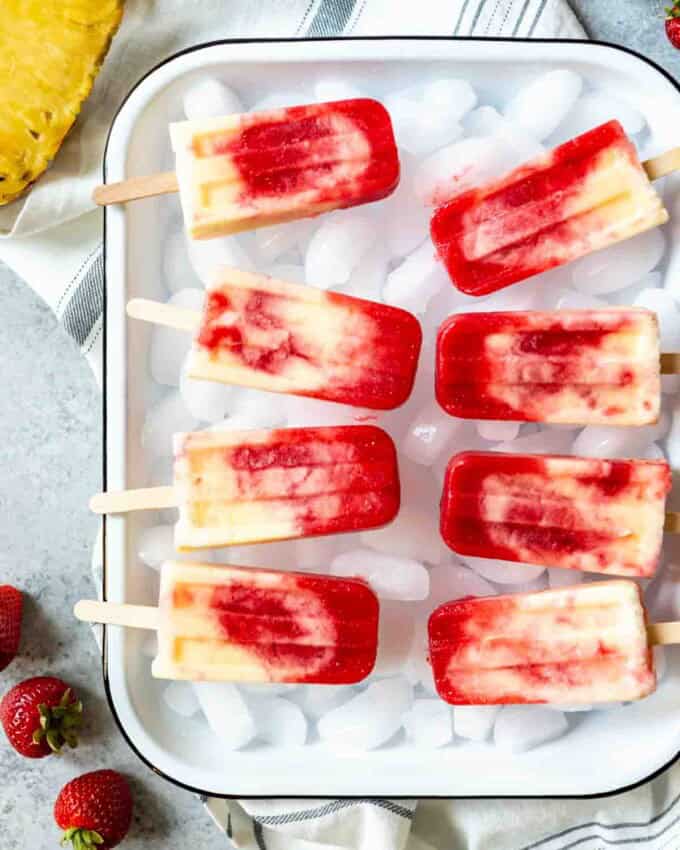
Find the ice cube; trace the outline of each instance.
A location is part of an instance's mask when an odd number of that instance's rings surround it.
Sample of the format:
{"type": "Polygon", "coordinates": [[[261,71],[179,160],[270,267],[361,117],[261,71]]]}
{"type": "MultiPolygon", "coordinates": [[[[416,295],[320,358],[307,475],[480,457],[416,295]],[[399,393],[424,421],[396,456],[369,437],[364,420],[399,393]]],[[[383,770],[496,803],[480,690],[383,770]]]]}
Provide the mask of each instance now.
{"type": "Polygon", "coordinates": [[[400,159],[401,175],[399,185],[393,194],[382,202],[383,220],[381,231],[384,237],[389,255],[395,258],[405,257],[418,247],[428,237],[431,212],[415,194],[414,181],[418,166],[417,159],[406,151],[400,151],[400,159]]]}
{"type": "Polygon", "coordinates": [[[231,414],[223,419],[208,426],[205,431],[232,431],[251,430],[259,427],[254,420],[243,415],[237,414],[231,414]]]}
{"type": "Polygon", "coordinates": [[[481,106],[468,115],[465,124],[466,132],[471,135],[480,136],[490,135],[498,137],[513,151],[516,157],[515,166],[541,155],[546,149],[519,124],[510,121],[493,107],[489,106],[481,106]]]}
{"type": "Polygon", "coordinates": [[[568,290],[564,290],[557,301],[556,308],[562,310],[585,310],[606,308],[610,305],[604,300],[583,292],[568,290]]]}
{"type": "Polygon", "coordinates": [[[414,419],[408,427],[404,441],[401,448],[405,456],[418,464],[428,466],[436,462],[445,451],[451,442],[462,436],[468,428],[468,424],[463,420],[454,418],[447,414],[441,409],[436,401],[432,400],[417,412],[414,419]]]}
{"type": "Polygon", "coordinates": [[[356,695],[356,691],[353,687],[346,685],[308,685],[298,689],[291,695],[291,699],[300,707],[306,716],[315,721],[349,700],[356,695]]]}
{"type": "Polygon", "coordinates": [[[262,263],[269,265],[278,261],[282,257],[292,253],[299,254],[300,249],[308,240],[318,225],[314,219],[302,219],[277,225],[257,229],[254,234],[255,245],[258,256],[262,263]]]}
{"type": "Polygon", "coordinates": [[[308,104],[314,99],[310,93],[298,88],[295,90],[280,90],[269,93],[258,100],[251,106],[250,111],[255,112],[271,110],[295,106],[308,104]]]}
{"type": "Polygon", "coordinates": [[[165,703],[172,711],[183,717],[190,717],[197,713],[200,707],[198,699],[194,690],[189,682],[177,681],[173,681],[164,688],[162,696],[165,703]]]}
{"type": "Polygon", "coordinates": [[[429,748],[438,748],[450,743],[453,737],[452,716],[450,707],[438,699],[415,699],[411,709],[404,715],[403,722],[407,736],[418,747],[429,748]]]}
{"type": "Polygon", "coordinates": [[[418,103],[424,103],[428,107],[433,107],[444,110],[457,119],[461,118],[477,104],[477,95],[468,81],[459,78],[443,77],[430,80],[412,85],[387,97],[401,98],[418,103]]]}
{"type": "Polygon", "coordinates": [[[387,282],[383,291],[383,297],[386,302],[421,315],[426,311],[429,300],[442,288],[451,285],[446,271],[438,259],[431,241],[427,239],[422,245],[406,257],[403,262],[388,275],[387,282]]]}
{"type": "Polygon", "coordinates": [[[242,695],[234,684],[218,682],[194,682],[193,687],[204,715],[212,731],[224,747],[230,750],[236,750],[246,745],[255,737],[257,730],[253,717],[242,695]]]}
{"type": "MultiPolygon", "coordinates": [[[[150,368],[153,379],[158,383],[169,386],[179,386],[180,374],[182,363],[191,346],[191,334],[183,331],[161,326],[156,326],[152,329],[150,349],[150,368]]],[[[204,294],[202,290],[198,289],[185,288],[176,293],[170,298],[168,304],[194,311],[201,311],[203,306],[204,294]]]]}
{"type": "Polygon", "coordinates": [[[477,573],[487,580],[502,585],[508,584],[513,585],[533,581],[545,571],[545,567],[540,565],[534,565],[510,561],[482,558],[462,555],[463,560],[477,573]]]}
{"type": "Polygon", "coordinates": [[[680,400],[676,400],[673,407],[672,414],[672,422],[668,437],[667,445],[668,459],[672,468],[676,469],[680,468],[680,400]]]}
{"type": "Polygon", "coordinates": [[[495,446],[494,451],[513,453],[544,454],[566,454],[570,452],[574,437],[573,431],[555,427],[550,428],[544,428],[534,433],[523,435],[508,443],[502,443],[495,446]]]}
{"type": "Polygon", "coordinates": [[[459,115],[449,112],[433,110],[430,104],[414,99],[402,93],[387,96],[384,102],[391,116],[397,144],[416,156],[421,156],[452,142],[461,136],[463,131],[459,121],[459,115]]]}
{"type": "Polygon", "coordinates": [[[680,311],[672,294],[667,289],[649,288],[639,293],[634,302],[635,306],[643,307],[656,313],[659,323],[661,351],[666,352],[675,352],[680,351],[680,311]]]}
{"type": "Polygon", "coordinates": [[[179,389],[182,399],[192,417],[201,422],[215,423],[223,419],[234,394],[234,388],[219,382],[195,379],[188,376],[188,354],[181,368],[179,389]]]}
{"type": "Polygon", "coordinates": [[[183,97],[183,108],[186,118],[193,121],[213,117],[220,117],[244,112],[244,108],[237,94],[218,79],[208,76],[192,82],[183,97]]]}
{"type": "Polygon", "coordinates": [[[429,575],[423,564],[416,561],[384,554],[368,549],[356,549],[338,555],[333,559],[330,571],[332,575],[344,577],[359,577],[368,582],[380,598],[402,601],[417,601],[427,597],[429,590],[429,575]]]}
{"type": "Polygon", "coordinates": [[[137,541],[137,554],[142,562],[153,569],[158,569],[164,561],[176,559],[176,551],[174,545],[174,530],[172,525],[157,525],[148,527],[142,530],[137,541]]]}
{"type": "Polygon", "coordinates": [[[180,230],[170,235],[163,244],[162,253],[162,280],[170,294],[174,294],[186,288],[201,287],[201,282],[198,278],[189,260],[185,234],[180,230]]]}
{"type": "Polygon", "coordinates": [[[320,102],[330,102],[342,100],[360,98],[365,96],[358,87],[342,78],[332,76],[319,79],[314,86],[315,99],[320,102]]]}
{"type": "Polygon", "coordinates": [[[512,421],[479,421],[477,424],[477,429],[481,438],[494,442],[506,442],[513,441],[519,434],[521,423],[512,421]]]}
{"type": "Polygon", "coordinates": [[[473,136],[454,143],[436,152],[422,162],[414,177],[414,187],[417,197],[424,203],[434,206],[442,204],[456,195],[502,174],[517,160],[514,153],[499,137],[483,136],[473,136]]]}
{"type": "Polygon", "coordinates": [[[336,750],[355,751],[370,750],[380,746],[390,740],[402,726],[402,718],[412,703],[412,688],[406,680],[401,678],[391,678],[373,682],[363,691],[347,702],[324,715],[318,722],[318,730],[321,740],[336,750]]]}
{"type": "MultiPolygon", "coordinates": [[[[645,290],[659,288],[663,285],[663,277],[660,271],[652,271],[645,275],[633,284],[625,289],[609,294],[607,300],[610,304],[614,304],[624,306],[628,306],[632,305],[640,294],[645,290]]],[[[670,285],[667,290],[674,294],[670,285]]]]}
{"type": "Polygon", "coordinates": [[[357,407],[303,397],[287,396],[282,398],[281,403],[286,415],[286,420],[289,427],[323,426],[333,426],[368,423],[373,424],[378,420],[376,412],[357,407]]]}
{"type": "Polygon", "coordinates": [[[634,458],[647,448],[651,443],[663,438],[668,431],[671,423],[669,414],[663,410],[657,424],[635,428],[619,428],[611,426],[589,426],[583,429],[574,442],[573,447],[574,454],[590,457],[611,458],[634,458]]]}
{"type": "Polygon", "coordinates": [[[327,571],[337,551],[337,544],[335,539],[331,537],[319,537],[298,540],[294,542],[295,554],[295,564],[301,569],[317,569],[323,572],[327,571]]]}
{"type": "Polygon", "coordinates": [[[287,748],[304,746],[307,739],[307,720],[299,706],[292,701],[278,697],[269,698],[248,698],[247,703],[257,729],[257,737],[277,747],[287,748]]]}
{"type": "Polygon", "coordinates": [[[656,672],[657,680],[657,684],[663,680],[667,671],[667,661],[664,646],[654,646],[653,649],[654,667],[656,672]]]}
{"type": "Polygon", "coordinates": [[[210,283],[220,267],[227,267],[236,268],[243,271],[255,271],[255,266],[244,245],[245,236],[228,236],[206,240],[190,240],[188,244],[189,258],[196,274],[204,284],[210,283]]]}
{"type": "Polygon", "coordinates": [[[538,76],[529,84],[521,88],[505,107],[504,114],[512,122],[518,124],[538,140],[542,141],[554,132],[577,102],[583,86],[583,81],[580,75],[568,69],[558,69],[538,76]]]}
{"type": "Polygon", "coordinates": [[[173,451],[172,438],[175,433],[187,432],[195,429],[197,423],[187,410],[179,392],[173,391],[150,410],[146,418],[142,429],[141,442],[144,448],[154,456],[171,456],[173,451]]]}
{"type": "Polygon", "coordinates": [[[497,591],[489,582],[480,575],[468,568],[458,563],[435,566],[430,571],[430,594],[428,598],[428,604],[430,612],[444,603],[467,597],[484,597],[496,595],[497,591]]]}
{"type": "Polygon", "coordinates": [[[285,412],[280,395],[260,390],[259,389],[240,389],[230,396],[229,405],[229,410],[253,423],[253,427],[260,428],[271,428],[282,425],[285,421],[285,412]]]}
{"type": "Polygon", "coordinates": [[[647,460],[666,460],[666,456],[662,448],[657,443],[651,443],[645,450],[640,453],[639,458],[647,460]]]}
{"type": "Polygon", "coordinates": [[[403,505],[396,519],[389,525],[377,530],[362,532],[360,538],[363,545],[386,555],[430,563],[439,563],[443,549],[438,529],[438,517],[429,505],[408,505],[403,505]]]}
{"type": "Polygon", "coordinates": [[[580,97],[564,121],[560,124],[557,134],[553,141],[557,144],[567,141],[613,119],[619,120],[628,135],[636,135],[644,129],[646,122],[642,113],[632,105],[624,101],[611,91],[599,90],[586,93],[580,97]]]}
{"type": "Polygon", "coordinates": [[[496,720],[494,730],[494,743],[501,750],[513,753],[526,751],[560,737],[568,731],[568,723],[563,713],[540,706],[518,705],[511,705],[503,708],[496,720]]]}
{"type": "Polygon", "coordinates": [[[349,281],[351,274],[374,244],[377,236],[374,220],[365,214],[354,212],[342,212],[326,216],[312,237],[307,247],[305,259],[305,278],[307,284],[323,289],[344,285],[349,281]]]}
{"type": "Polygon", "coordinates": [[[584,574],[577,569],[549,568],[548,571],[548,581],[550,588],[558,588],[572,586],[579,584],[583,581],[584,574]]]}
{"type": "Polygon", "coordinates": [[[276,279],[299,284],[305,284],[305,269],[301,264],[285,263],[281,263],[270,266],[267,270],[267,274],[271,277],[276,279]]]}
{"type": "Polygon", "coordinates": [[[654,269],[662,259],[665,249],[665,238],[660,229],[655,228],[583,257],[571,264],[572,285],[575,289],[593,295],[606,294],[627,288],[654,269]]]}
{"type": "Polygon", "coordinates": [[[374,672],[377,676],[393,676],[401,671],[408,658],[414,637],[415,629],[414,606],[401,602],[389,601],[380,601],[378,652],[374,672]]]}
{"type": "Polygon", "coordinates": [[[501,707],[496,705],[480,706],[461,706],[453,707],[453,726],[455,734],[460,737],[469,740],[480,742],[488,740],[501,707]]]}
{"type": "Polygon", "coordinates": [[[389,258],[386,246],[379,240],[362,258],[351,274],[347,282],[342,288],[342,292],[352,296],[375,301],[380,301],[385,284],[389,266],[389,258]]]}
{"type": "Polygon", "coordinates": [[[141,644],[141,651],[142,655],[148,658],[155,658],[158,653],[158,638],[156,632],[152,633],[148,633],[144,638],[141,644]]]}

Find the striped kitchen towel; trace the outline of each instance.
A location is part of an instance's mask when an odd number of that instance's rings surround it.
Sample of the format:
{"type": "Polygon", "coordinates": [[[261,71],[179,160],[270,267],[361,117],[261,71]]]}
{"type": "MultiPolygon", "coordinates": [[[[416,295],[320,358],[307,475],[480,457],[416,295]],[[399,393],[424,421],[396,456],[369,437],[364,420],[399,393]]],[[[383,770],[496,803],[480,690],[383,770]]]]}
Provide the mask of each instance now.
{"type": "Polygon", "coordinates": [[[69,135],[54,165],[25,198],[0,209],[0,258],[41,295],[88,358],[99,378],[101,365],[102,297],[101,212],[93,210],[90,194],[101,178],[101,161],[108,127],[118,106],[134,83],[158,62],[184,47],[221,38],[238,37],[321,37],[341,35],[460,35],[526,37],[583,37],[583,31],[564,0],[421,0],[415,3],[388,0],[158,0],[127,0],[125,17],[94,90],[73,133],[69,135]]]}

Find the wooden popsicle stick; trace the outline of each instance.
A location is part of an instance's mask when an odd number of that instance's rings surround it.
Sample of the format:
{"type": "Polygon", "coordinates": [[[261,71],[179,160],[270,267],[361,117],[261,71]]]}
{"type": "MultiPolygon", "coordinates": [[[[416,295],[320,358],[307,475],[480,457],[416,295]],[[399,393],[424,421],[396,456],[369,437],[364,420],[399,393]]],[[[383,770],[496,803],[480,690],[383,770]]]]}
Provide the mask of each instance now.
{"type": "Polygon", "coordinates": [[[133,318],[159,325],[190,332],[194,331],[200,323],[201,319],[200,312],[165,303],[156,302],[148,299],[137,298],[129,301],[126,309],[127,315],[133,318]]]}
{"type": "Polygon", "coordinates": [[[74,614],[78,620],[85,622],[124,626],[149,630],[157,630],[159,623],[159,611],[156,607],[125,604],[120,604],[91,600],[81,600],[74,606],[74,614]]]}
{"type": "Polygon", "coordinates": [[[650,180],[653,181],[658,179],[680,169],[680,147],[670,150],[656,157],[647,160],[641,164],[650,180]]]}
{"type": "Polygon", "coordinates": [[[662,353],[660,356],[660,373],[666,375],[680,374],[680,353],[670,353],[662,353]]]}
{"type": "Polygon", "coordinates": [[[648,625],[647,630],[648,638],[651,645],[661,645],[680,644],[680,622],[667,622],[648,625]]]}
{"type": "Polygon", "coordinates": [[[91,510],[98,514],[112,514],[143,510],[154,510],[178,506],[177,494],[172,486],[161,487],[147,488],[115,492],[103,492],[91,498],[89,505],[91,510]]]}
{"type": "Polygon", "coordinates": [[[133,177],[123,181],[97,186],[93,192],[93,201],[100,206],[105,206],[122,203],[133,200],[177,192],[179,188],[177,178],[174,172],[168,172],[151,175],[133,177]]]}

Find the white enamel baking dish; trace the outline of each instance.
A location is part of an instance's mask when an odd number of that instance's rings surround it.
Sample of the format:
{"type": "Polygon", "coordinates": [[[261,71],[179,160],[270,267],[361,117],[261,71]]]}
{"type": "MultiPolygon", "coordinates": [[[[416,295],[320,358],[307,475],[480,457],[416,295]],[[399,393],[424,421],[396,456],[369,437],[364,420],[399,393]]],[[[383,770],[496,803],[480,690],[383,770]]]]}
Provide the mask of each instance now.
{"type": "MultiPolygon", "coordinates": [[[[148,660],[142,652],[143,633],[108,628],[104,648],[104,672],[112,711],[131,746],[153,769],[178,784],[209,795],[244,796],[422,797],[427,796],[581,796],[611,793],[645,780],[675,759],[680,749],[680,656],[671,657],[671,671],[655,696],[616,712],[592,712],[569,735],[523,755],[504,754],[486,745],[460,744],[436,751],[420,750],[401,739],[380,749],[350,757],[335,755],[317,744],[286,752],[262,746],[239,752],[222,752],[205,726],[191,720],[180,723],[161,703],[162,684],[151,679],[148,660]]],[[[274,81],[277,89],[293,89],[314,74],[336,74],[355,81],[375,95],[413,83],[435,69],[470,79],[488,104],[500,100],[507,90],[547,67],[573,67],[593,83],[617,87],[645,114],[652,132],[651,154],[679,143],[680,89],[667,75],[642,57],[612,45],[578,42],[413,38],[378,38],[318,41],[258,41],[224,42],[194,48],[172,57],[141,80],[123,104],[112,125],[105,158],[105,181],[111,182],[172,167],[167,136],[167,119],[180,117],[178,90],[189,74],[213,68],[238,89],[256,97],[265,95],[274,81]]],[[[160,235],[164,219],[178,199],[166,198],[107,208],[105,223],[105,489],[116,490],[149,484],[149,467],[139,441],[144,413],[155,392],[146,368],[149,327],[144,323],[126,321],[125,304],[133,296],[160,296],[160,235]]],[[[107,518],[105,526],[105,596],[110,601],[155,604],[157,588],[136,562],[134,540],[142,524],[155,521],[148,515],[107,518]]],[[[669,229],[671,267],[680,263],[680,231],[669,229]]]]}

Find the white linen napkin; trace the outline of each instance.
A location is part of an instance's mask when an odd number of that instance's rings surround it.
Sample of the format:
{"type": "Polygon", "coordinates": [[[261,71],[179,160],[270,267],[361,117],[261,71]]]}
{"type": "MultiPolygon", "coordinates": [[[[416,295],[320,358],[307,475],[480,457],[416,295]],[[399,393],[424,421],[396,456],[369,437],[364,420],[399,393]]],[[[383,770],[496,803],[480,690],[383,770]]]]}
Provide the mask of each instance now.
{"type": "MultiPolygon", "coordinates": [[[[156,63],[181,48],[205,41],[237,36],[312,37],[339,35],[460,35],[526,37],[581,37],[585,34],[564,0],[419,0],[418,4],[388,0],[133,0],[128,0],[123,24],[92,95],[54,165],[26,198],[0,210],[0,257],[47,301],[100,376],[103,274],[100,213],[92,210],[91,191],[100,180],[102,155],[106,134],[115,110],[133,84],[156,63]]],[[[248,850],[496,850],[600,850],[621,846],[650,850],[680,849],[680,765],[640,788],[612,798],[567,801],[491,800],[414,801],[410,800],[204,800],[208,810],[234,846],[248,850]]]]}

